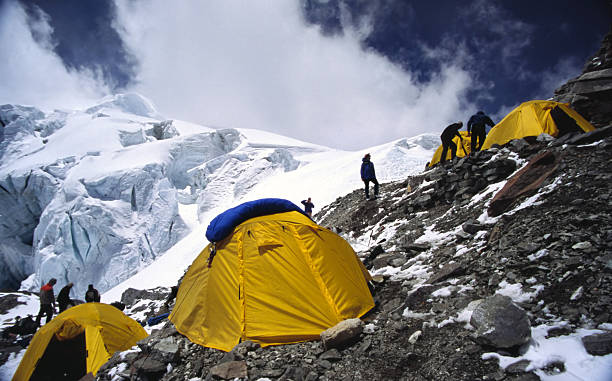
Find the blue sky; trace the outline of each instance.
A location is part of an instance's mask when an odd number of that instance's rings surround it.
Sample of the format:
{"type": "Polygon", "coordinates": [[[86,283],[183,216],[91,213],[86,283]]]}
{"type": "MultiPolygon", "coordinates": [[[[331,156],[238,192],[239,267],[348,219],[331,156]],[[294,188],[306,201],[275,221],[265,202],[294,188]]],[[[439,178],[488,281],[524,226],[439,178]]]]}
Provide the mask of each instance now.
{"type": "Polygon", "coordinates": [[[33,104],[43,108],[82,107],[109,93],[135,91],[151,99],[167,118],[183,119],[216,127],[238,127],[263,129],[321,144],[346,149],[358,149],[425,132],[439,133],[446,125],[458,120],[466,121],[473,112],[482,109],[498,120],[522,101],[550,97],[556,87],[579,74],[587,59],[596,52],[604,35],[610,29],[611,9],[606,0],[471,1],[343,0],[275,0],[248,3],[232,0],[167,2],[163,1],[1,0],[0,5],[0,49],[15,53],[0,63],[0,76],[10,79],[0,90],[0,102],[33,104]]]}

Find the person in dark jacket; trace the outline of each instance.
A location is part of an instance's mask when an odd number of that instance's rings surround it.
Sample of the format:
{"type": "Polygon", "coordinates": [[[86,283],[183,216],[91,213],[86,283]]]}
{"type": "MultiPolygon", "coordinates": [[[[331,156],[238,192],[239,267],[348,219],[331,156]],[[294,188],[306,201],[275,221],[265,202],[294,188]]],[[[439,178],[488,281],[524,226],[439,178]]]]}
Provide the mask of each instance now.
{"type": "Polygon", "coordinates": [[[459,132],[463,125],[461,121],[458,122],[450,125],[445,128],[441,135],[442,149],[442,154],[440,159],[440,163],[443,163],[446,159],[447,153],[449,146],[451,149],[451,160],[456,157],[457,145],[452,141],[454,136],[458,136],[460,139],[463,148],[463,140],[461,135],[459,132]]]}
{"type": "Polygon", "coordinates": [[[53,288],[57,281],[55,278],[51,278],[48,283],[42,286],[40,290],[40,309],[37,316],[36,321],[37,326],[40,326],[40,322],[43,315],[46,315],[46,324],[52,319],[55,309],[55,300],[53,288]]]}
{"type": "Polygon", "coordinates": [[[379,191],[379,184],[376,178],[375,172],[374,165],[370,160],[371,156],[368,152],[362,159],[361,172],[361,178],[365,185],[365,193],[366,199],[370,199],[369,194],[369,182],[371,181],[374,185],[374,198],[378,197],[379,191]]]}
{"type": "Polygon", "coordinates": [[[474,153],[478,151],[482,148],[484,141],[486,137],[486,125],[494,126],[493,121],[482,111],[478,111],[477,113],[471,116],[467,124],[468,136],[471,132],[471,153],[474,153]]]}
{"type": "Polygon", "coordinates": [[[311,200],[310,196],[307,200],[302,200],[301,202],[304,206],[305,213],[309,215],[308,216],[312,217],[312,211],[314,207],[314,205],[311,201],[311,200]]]}
{"type": "Polygon", "coordinates": [[[72,300],[70,298],[70,293],[72,286],[73,288],[73,284],[74,283],[70,282],[60,290],[57,299],[56,298],[59,308],[59,313],[60,313],[66,310],[69,306],[73,306],[74,304],[72,300]]]}
{"type": "Polygon", "coordinates": [[[88,302],[100,302],[100,296],[98,290],[94,288],[93,284],[89,284],[85,296],[85,301],[88,302]]]}

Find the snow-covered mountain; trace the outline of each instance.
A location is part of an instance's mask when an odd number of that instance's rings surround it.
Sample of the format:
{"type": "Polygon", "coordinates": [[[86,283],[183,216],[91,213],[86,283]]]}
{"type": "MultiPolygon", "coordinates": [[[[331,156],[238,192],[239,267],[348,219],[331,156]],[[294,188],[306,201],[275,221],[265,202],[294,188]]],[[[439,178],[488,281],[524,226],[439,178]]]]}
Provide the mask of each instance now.
{"type": "MultiPolygon", "coordinates": [[[[310,196],[318,209],[362,185],[359,176],[360,159],[366,151],[371,153],[380,183],[396,180],[421,170],[439,143],[435,135],[422,135],[355,152],[340,151],[261,131],[246,129],[214,129],[181,121],[164,119],[148,100],[137,94],[121,94],[104,99],[86,110],[59,110],[44,112],[32,106],[0,105],[0,118],[6,126],[0,130],[0,240],[0,288],[36,290],[42,282],[54,276],[61,284],[75,282],[74,295],[83,295],[88,284],[93,283],[101,291],[106,291],[133,276],[148,265],[158,267],[153,278],[157,286],[164,277],[173,285],[205,244],[203,229],[216,214],[243,201],[264,197],[283,197],[296,203],[310,196]]],[[[153,277],[147,272],[141,275],[144,281],[153,277]]]]}

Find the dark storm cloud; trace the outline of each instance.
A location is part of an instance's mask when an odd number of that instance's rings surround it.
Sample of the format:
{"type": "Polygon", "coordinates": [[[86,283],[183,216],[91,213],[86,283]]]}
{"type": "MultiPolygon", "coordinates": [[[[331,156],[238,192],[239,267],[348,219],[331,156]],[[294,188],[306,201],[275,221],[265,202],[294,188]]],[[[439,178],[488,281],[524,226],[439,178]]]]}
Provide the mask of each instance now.
{"type": "MultiPolygon", "coordinates": [[[[101,76],[106,84],[113,89],[120,89],[125,87],[135,75],[136,59],[125,50],[123,42],[113,25],[115,14],[114,2],[109,0],[84,1],[80,0],[20,0],[29,17],[30,24],[34,24],[40,21],[41,17],[46,17],[52,32],[50,36],[54,50],[69,69],[88,69],[101,76]]],[[[38,41],[47,38],[46,34],[37,33],[33,28],[33,37],[38,41]]]]}

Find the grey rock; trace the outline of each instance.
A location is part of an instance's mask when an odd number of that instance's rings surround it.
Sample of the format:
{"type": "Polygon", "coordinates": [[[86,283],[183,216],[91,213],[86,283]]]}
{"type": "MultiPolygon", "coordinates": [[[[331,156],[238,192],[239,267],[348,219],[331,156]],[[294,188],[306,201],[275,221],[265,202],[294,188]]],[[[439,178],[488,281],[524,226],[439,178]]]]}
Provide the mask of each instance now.
{"type": "Polygon", "coordinates": [[[497,294],[487,298],[475,308],[470,321],[471,325],[476,328],[475,337],[478,342],[483,344],[490,345],[499,348],[508,348],[524,344],[529,341],[531,336],[529,320],[525,311],[512,302],[509,297],[497,294]]]}
{"type": "Polygon", "coordinates": [[[587,336],[582,338],[582,341],[586,351],[591,355],[604,356],[612,353],[612,332],[607,332],[603,333],[597,334],[587,336]]]}
{"type": "Polygon", "coordinates": [[[478,222],[478,221],[471,219],[462,224],[462,229],[466,232],[470,234],[476,234],[478,231],[486,229],[484,228],[486,227],[478,222]]]}
{"type": "Polygon", "coordinates": [[[210,370],[211,375],[215,378],[221,379],[247,378],[247,365],[245,361],[230,361],[213,366],[210,370]]]}
{"type": "Polygon", "coordinates": [[[179,343],[175,337],[167,337],[162,339],[157,343],[153,345],[152,350],[152,357],[159,361],[167,363],[175,361],[179,356],[179,343]]]}
{"type": "Polygon", "coordinates": [[[355,318],[353,319],[347,319],[324,331],[320,335],[321,339],[325,348],[329,349],[334,348],[340,348],[359,339],[359,335],[363,332],[364,324],[360,319],[355,318]]]}
{"type": "Polygon", "coordinates": [[[158,360],[145,356],[135,361],[132,366],[140,372],[147,374],[156,374],[164,372],[167,370],[166,364],[158,360]]]}
{"type": "Polygon", "coordinates": [[[319,366],[327,370],[331,369],[332,367],[332,365],[330,361],[326,360],[319,360],[317,363],[319,366]]]}
{"type": "Polygon", "coordinates": [[[507,367],[505,369],[506,372],[511,374],[520,373],[524,373],[531,362],[528,360],[521,360],[511,364],[507,367]]]}
{"type": "Polygon", "coordinates": [[[592,248],[592,244],[588,241],[585,241],[574,244],[572,247],[572,249],[577,250],[588,250],[592,248]]]}
{"type": "Polygon", "coordinates": [[[607,68],[609,69],[598,70],[585,73],[578,77],[577,80],[580,81],[592,80],[601,79],[606,79],[604,78],[612,79],[612,68],[607,68]]]}
{"type": "Polygon", "coordinates": [[[287,369],[282,375],[279,379],[279,381],[301,381],[305,380],[306,376],[306,371],[304,368],[300,367],[288,367],[287,369]]]}
{"type": "Polygon", "coordinates": [[[425,283],[428,284],[434,284],[448,278],[452,276],[458,275],[464,272],[465,270],[461,264],[457,262],[458,263],[450,263],[445,265],[439,270],[434,273],[425,283]]]}
{"type": "Polygon", "coordinates": [[[329,350],[328,350],[319,356],[319,360],[337,361],[342,359],[342,355],[340,353],[337,348],[333,348],[329,350]]]}

